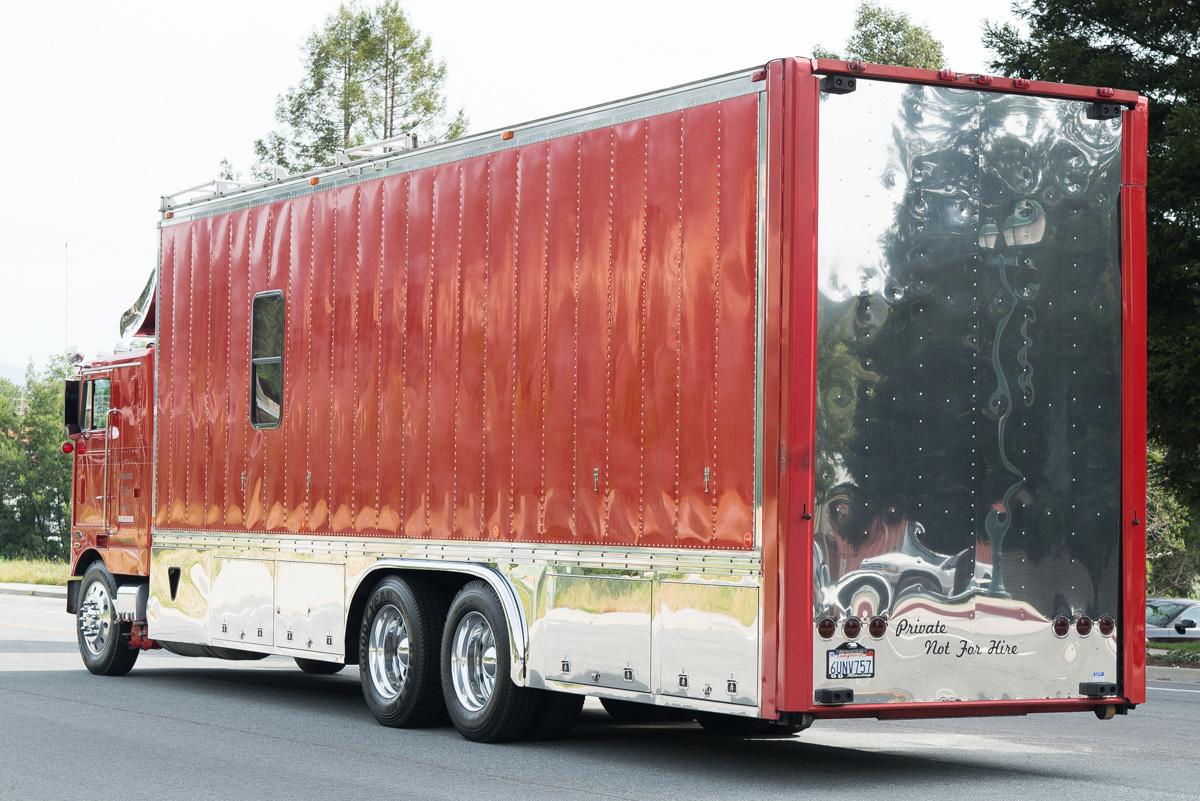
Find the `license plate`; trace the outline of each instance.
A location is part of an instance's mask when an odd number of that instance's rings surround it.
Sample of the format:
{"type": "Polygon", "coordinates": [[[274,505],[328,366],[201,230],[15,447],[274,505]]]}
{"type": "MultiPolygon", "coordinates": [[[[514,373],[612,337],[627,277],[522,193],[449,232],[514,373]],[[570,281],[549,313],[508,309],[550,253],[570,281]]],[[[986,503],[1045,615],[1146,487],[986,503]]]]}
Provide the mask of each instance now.
{"type": "Polygon", "coordinates": [[[865,648],[845,649],[840,648],[827,651],[827,679],[872,678],[874,674],[874,662],[875,654],[874,650],[865,648]]]}

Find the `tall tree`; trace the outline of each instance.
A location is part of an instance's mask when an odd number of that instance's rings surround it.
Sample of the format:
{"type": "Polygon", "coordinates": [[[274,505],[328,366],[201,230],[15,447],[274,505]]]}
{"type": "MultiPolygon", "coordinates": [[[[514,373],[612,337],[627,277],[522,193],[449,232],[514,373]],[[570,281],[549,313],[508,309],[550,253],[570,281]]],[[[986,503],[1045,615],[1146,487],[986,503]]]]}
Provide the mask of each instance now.
{"type": "Polygon", "coordinates": [[[862,2],[858,7],[855,15],[854,30],[847,42],[844,56],[818,45],[813,49],[816,57],[853,59],[878,63],[939,70],[944,64],[943,46],[926,27],[914,24],[908,14],[890,9],[871,2],[862,2]]]}
{"type": "Polygon", "coordinates": [[[411,132],[423,139],[454,139],[465,131],[466,121],[462,109],[449,118],[443,91],[446,72],[445,63],[433,57],[431,38],[415,29],[395,0],[388,0],[368,9],[345,3],[310,35],[304,46],[304,77],[298,85],[290,88],[277,99],[275,116],[280,127],[255,142],[255,175],[267,177],[278,167],[292,174],[334,162],[337,150],[411,132]]]}
{"type": "Polygon", "coordinates": [[[60,356],[41,372],[29,367],[24,388],[0,378],[0,557],[65,558],[68,538],[68,518],[71,482],[71,461],[59,451],[63,436],[62,412],[63,378],[68,373],[68,361],[60,356]]]}
{"type": "Polygon", "coordinates": [[[1013,7],[1017,17],[1028,29],[1027,35],[1014,24],[987,24],[984,41],[997,54],[991,67],[1012,76],[1137,89],[1150,98],[1148,217],[1149,430],[1164,449],[1160,468],[1168,486],[1179,492],[1187,505],[1200,508],[1200,372],[1195,369],[1196,352],[1200,352],[1200,35],[1200,15],[1193,0],[1166,0],[1131,2],[1120,0],[1027,0],[1013,7]]]}

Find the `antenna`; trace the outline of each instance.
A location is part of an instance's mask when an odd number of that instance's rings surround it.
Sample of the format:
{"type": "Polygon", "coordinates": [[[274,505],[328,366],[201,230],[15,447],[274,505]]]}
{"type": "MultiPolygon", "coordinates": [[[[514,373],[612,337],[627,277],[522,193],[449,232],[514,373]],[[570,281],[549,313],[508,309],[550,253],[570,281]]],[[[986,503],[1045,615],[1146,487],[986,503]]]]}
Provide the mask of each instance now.
{"type": "Polygon", "coordinates": [[[69,346],[68,326],[69,316],[69,300],[68,296],[69,288],[69,242],[64,242],[64,291],[63,295],[64,307],[64,328],[63,353],[67,353],[69,346]]]}

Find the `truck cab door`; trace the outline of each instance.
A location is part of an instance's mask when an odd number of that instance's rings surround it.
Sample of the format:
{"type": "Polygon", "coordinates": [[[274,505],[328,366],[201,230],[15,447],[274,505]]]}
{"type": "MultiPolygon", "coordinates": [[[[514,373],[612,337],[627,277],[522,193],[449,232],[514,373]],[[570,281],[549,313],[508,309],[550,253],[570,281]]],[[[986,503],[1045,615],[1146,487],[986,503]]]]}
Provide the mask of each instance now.
{"type": "Polygon", "coordinates": [[[111,374],[112,397],[106,433],[107,455],[107,516],[104,523],[109,533],[110,561],[121,564],[123,572],[145,575],[148,571],[150,498],[150,458],[151,428],[149,379],[150,369],[147,359],[140,359],[112,367],[111,374]]]}
{"type": "Polygon", "coordinates": [[[108,434],[108,422],[114,411],[112,407],[112,379],[110,371],[86,373],[80,387],[80,446],[76,451],[75,473],[73,492],[73,525],[79,528],[89,529],[91,534],[107,534],[108,528],[105,520],[108,434]]]}

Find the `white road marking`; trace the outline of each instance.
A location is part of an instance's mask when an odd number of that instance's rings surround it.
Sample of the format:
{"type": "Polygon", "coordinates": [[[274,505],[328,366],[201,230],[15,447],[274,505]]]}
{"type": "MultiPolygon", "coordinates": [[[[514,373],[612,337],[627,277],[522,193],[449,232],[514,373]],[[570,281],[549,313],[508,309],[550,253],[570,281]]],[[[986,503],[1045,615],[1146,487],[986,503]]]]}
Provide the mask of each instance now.
{"type": "Polygon", "coordinates": [[[1191,693],[1200,694],[1200,689],[1167,688],[1163,687],[1149,687],[1146,689],[1153,690],[1170,692],[1191,693]]]}

